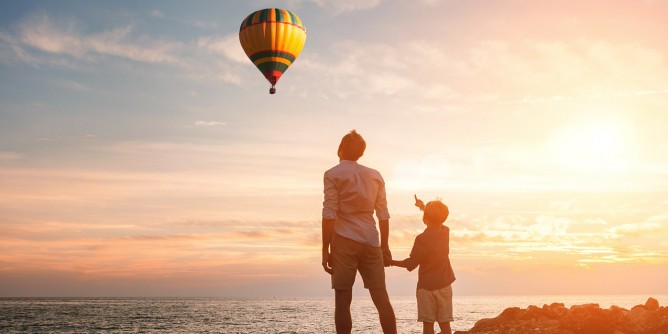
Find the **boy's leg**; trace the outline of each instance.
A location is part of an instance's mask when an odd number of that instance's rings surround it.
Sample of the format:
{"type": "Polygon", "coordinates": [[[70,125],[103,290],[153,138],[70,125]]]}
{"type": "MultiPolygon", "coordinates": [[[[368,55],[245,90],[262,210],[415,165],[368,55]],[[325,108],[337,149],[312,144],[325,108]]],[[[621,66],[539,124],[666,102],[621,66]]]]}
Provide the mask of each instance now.
{"type": "Polygon", "coordinates": [[[423,334],[434,334],[434,323],[432,322],[423,322],[423,334]]]}
{"type": "Polygon", "coordinates": [[[447,287],[440,289],[435,292],[436,297],[438,306],[438,314],[437,318],[439,325],[442,334],[451,334],[452,332],[450,322],[454,321],[452,300],[453,296],[452,287],[448,285],[447,287]]]}
{"type": "Polygon", "coordinates": [[[351,333],[352,327],[352,320],[350,310],[352,299],[352,289],[350,290],[335,290],[335,320],[336,332],[339,334],[347,334],[351,333]]]}
{"type": "Polygon", "coordinates": [[[450,324],[450,322],[439,322],[439,326],[441,331],[441,334],[451,334],[452,332],[450,324]]]}
{"type": "Polygon", "coordinates": [[[376,289],[369,289],[372,300],[378,311],[382,329],[384,334],[397,334],[396,321],[395,314],[389,299],[389,296],[385,288],[378,288],[376,289]]]}

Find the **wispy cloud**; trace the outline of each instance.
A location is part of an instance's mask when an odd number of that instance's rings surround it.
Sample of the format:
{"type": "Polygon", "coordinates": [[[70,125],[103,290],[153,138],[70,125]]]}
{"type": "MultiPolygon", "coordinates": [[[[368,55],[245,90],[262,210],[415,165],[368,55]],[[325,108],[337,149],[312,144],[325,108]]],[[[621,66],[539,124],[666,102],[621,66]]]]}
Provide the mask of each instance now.
{"type": "Polygon", "coordinates": [[[25,222],[7,223],[2,227],[0,262],[15,273],[40,268],[44,270],[63,270],[96,279],[108,277],[144,275],[172,275],[183,271],[196,270],[215,272],[222,266],[242,264],[251,272],[260,267],[267,267],[266,261],[271,260],[275,265],[302,262],[313,257],[317,248],[309,241],[312,237],[311,230],[315,224],[309,224],[299,228],[258,228],[258,222],[244,221],[244,228],[220,231],[211,231],[191,226],[180,233],[172,229],[168,234],[156,227],[113,225],[98,226],[94,224],[25,222]]]}
{"type": "Polygon", "coordinates": [[[93,61],[96,56],[110,56],[148,63],[163,63],[174,64],[179,62],[178,57],[174,56],[174,52],[182,48],[181,43],[152,40],[146,37],[131,37],[132,27],[128,26],[108,31],[87,34],[80,32],[74,22],[55,23],[49,16],[44,14],[32,16],[19,24],[19,37],[24,53],[29,47],[47,53],[70,56],[80,60],[93,61]]]}
{"type": "Polygon", "coordinates": [[[315,3],[319,6],[335,14],[339,14],[351,12],[364,10],[368,10],[376,7],[380,5],[384,0],[339,0],[307,0],[315,3]]]}
{"type": "Polygon", "coordinates": [[[165,16],[165,15],[164,11],[157,9],[152,9],[154,10],[150,10],[148,13],[149,16],[159,18],[164,18],[165,16]]]}
{"type": "Polygon", "coordinates": [[[444,63],[446,58],[444,50],[424,41],[420,41],[405,43],[400,46],[381,43],[365,43],[349,40],[345,40],[332,46],[332,55],[312,55],[309,59],[299,60],[301,67],[306,68],[307,73],[328,78],[326,84],[331,86],[326,90],[334,92],[336,98],[370,98],[374,96],[390,96],[408,98],[418,98],[442,101],[447,101],[456,98],[459,94],[437,77],[422,75],[428,73],[434,73],[434,66],[444,63]]]}
{"type": "MultiPolygon", "coordinates": [[[[198,81],[207,81],[214,80],[240,85],[246,69],[251,68],[252,64],[248,61],[239,44],[237,34],[232,34],[222,37],[202,37],[192,41],[181,41],[137,33],[131,23],[107,30],[99,31],[88,31],[78,21],[71,19],[54,18],[46,14],[32,14],[21,20],[16,26],[15,33],[0,30],[0,60],[6,62],[24,62],[36,67],[44,65],[52,65],[75,69],[81,68],[82,64],[96,64],[115,59],[133,62],[169,66],[180,71],[182,76],[198,81]]],[[[159,11],[152,15],[160,18],[159,11]]]]}
{"type": "Polygon", "coordinates": [[[484,102],[475,96],[497,96],[495,103],[524,102],[554,102],[576,99],[608,98],[662,94],[668,84],[668,71],[660,51],[644,44],[617,44],[605,39],[600,40],[583,38],[573,41],[549,40],[483,40],[471,45],[451,47],[429,40],[405,40],[400,43],[364,43],[351,40],[341,41],[331,46],[331,54],[311,54],[308,59],[299,60],[300,66],[308,71],[328,78],[329,91],[336,92],[340,98],[381,95],[414,99],[428,99],[458,103],[484,102]],[[477,93],[472,95],[471,88],[477,93]]]}
{"type": "Polygon", "coordinates": [[[17,153],[18,152],[6,151],[0,151],[0,161],[8,161],[19,160],[23,158],[24,157],[23,154],[17,153]]]}
{"type": "Polygon", "coordinates": [[[641,223],[630,223],[612,227],[609,229],[610,237],[613,238],[620,238],[626,236],[631,236],[638,235],[642,233],[648,233],[654,231],[658,231],[662,230],[661,225],[657,223],[649,222],[645,222],[641,223]]]}
{"type": "MultiPolygon", "coordinates": [[[[560,195],[534,194],[535,199],[525,198],[521,194],[505,195],[522,203],[515,211],[513,204],[489,202],[484,198],[469,197],[461,193],[446,196],[446,202],[451,206],[451,217],[445,222],[451,229],[451,257],[457,259],[490,259],[495,258],[514,261],[525,260],[549,264],[608,263],[629,262],[668,263],[668,245],[662,242],[668,235],[668,228],[660,224],[661,218],[651,214],[662,212],[666,204],[643,206],[644,200],[635,200],[622,194],[601,196],[595,201],[585,195],[568,199],[569,206],[554,206],[549,199],[560,195]],[[615,203],[619,200],[614,197],[627,198],[621,202],[635,209],[631,211],[615,203]]],[[[391,245],[395,248],[398,258],[408,253],[416,235],[422,232],[423,227],[419,217],[398,216],[392,219],[391,245]]]]}
{"type": "Polygon", "coordinates": [[[216,121],[206,121],[200,120],[195,122],[194,122],[192,126],[197,127],[213,127],[224,126],[228,124],[226,122],[216,121]]]}
{"type": "Polygon", "coordinates": [[[200,37],[197,41],[197,47],[207,52],[224,55],[227,58],[236,62],[247,64],[249,61],[240,44],[238,34],[229,34],[223,37],[200,37]]]}

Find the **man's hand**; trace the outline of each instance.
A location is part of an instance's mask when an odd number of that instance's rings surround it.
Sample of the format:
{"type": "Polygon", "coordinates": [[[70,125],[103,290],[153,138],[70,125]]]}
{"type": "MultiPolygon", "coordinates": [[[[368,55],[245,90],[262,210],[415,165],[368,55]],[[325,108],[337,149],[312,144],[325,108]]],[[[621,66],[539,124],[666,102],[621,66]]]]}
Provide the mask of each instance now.
{"type": "Polygon", "coordinates": [[[387,267],[391,266],[392,262],[392,256],[389,247],[382,247],[383,259],[384,266],[387,267]]]}
{"type": "Polygon", "coordinates": [[[323,268],[328,274],[333,275],[333,269],[331,261],[330,246],[334,231],[334,227],[335,219],[327,219],[323,217],[322,222],[322,264],[323,268]]]}
{"type": "Polygon", "coordinates": [[[322,264],[323,268],[328,274],[332,275],[333,273],[333,269],[331,265],[331,260],[330,262],[331,255],[328,251],[324,250],[323,249],[322,256],[322,264]]]}

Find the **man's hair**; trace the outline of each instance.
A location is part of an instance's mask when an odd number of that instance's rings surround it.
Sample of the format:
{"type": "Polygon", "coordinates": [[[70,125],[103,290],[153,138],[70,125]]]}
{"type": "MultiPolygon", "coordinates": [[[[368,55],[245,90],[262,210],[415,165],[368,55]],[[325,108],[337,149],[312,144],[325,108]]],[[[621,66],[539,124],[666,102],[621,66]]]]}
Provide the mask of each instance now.
{"type": "Polygon", "coordinates": [[[356,130],[352,130],[351,132],[345,135],[342,139],[338,149],[338,155],[340,159],[344,160],[348,160],[357,161],[363,154],[367,145],[361,135],[356,132],[356,130]]]}
{"type": "Polygon", "coordinates": [[[437,223],[442,224],[448,218],[449,214],[449,210],[447,206],[440,200],[436,200],[426,203],[424,210],[424,214],[425,220],[431,223],[437,223]]]}

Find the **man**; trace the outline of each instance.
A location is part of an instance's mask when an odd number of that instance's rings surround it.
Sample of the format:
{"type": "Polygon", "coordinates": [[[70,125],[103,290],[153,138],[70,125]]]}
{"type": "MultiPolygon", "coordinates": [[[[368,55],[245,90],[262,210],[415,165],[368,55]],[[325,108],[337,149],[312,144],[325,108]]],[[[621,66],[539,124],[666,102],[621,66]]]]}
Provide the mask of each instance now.
{"type": "Polygon", "coordinates": [[[325,271],[331,275],[332,288],[335,292],[335,321],[337,333],[351,333],[352,323],[350,308],[352,297],[352,288],[358,270],[378,311],[383,333],[396,333],[396,321],[394,312],[386,289],[384,267],[390,265],[391,255],[388,244],[389,220],[384,181],[380,173],[373,169],[361,165],[356,162],[363,154],[366,147],[365,140],[354,130],[342,138],[338,150],[339,164],[324,173],[324,198],[322,216],[322,265],[325,271]],[[373,215],[374,210],[379,221],[380,233],[380,240],[373,215]]]}

